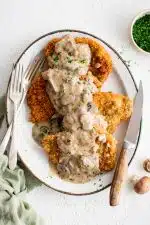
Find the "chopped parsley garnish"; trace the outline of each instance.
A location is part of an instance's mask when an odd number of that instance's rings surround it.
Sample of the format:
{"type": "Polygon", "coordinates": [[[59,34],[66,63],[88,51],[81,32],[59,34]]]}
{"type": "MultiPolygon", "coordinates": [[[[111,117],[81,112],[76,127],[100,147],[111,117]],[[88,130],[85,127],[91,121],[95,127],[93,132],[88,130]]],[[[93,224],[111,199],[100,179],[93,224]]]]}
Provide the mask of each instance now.
{"type": "Polygon", "coordinates": [[[133,30],[132,32],[134,40],[139,47],[148,52],[150,52],[150,15],[148,14],[146,14],[146,15],[138,19],[133,26],[133,30]]]}
{"type": "Polygon", "coordinates": [[[72,63],[73,60],[69,57],[67,57],[68,63],[72,63]]]}
{"type": "Polygon", "coordinates": [[[59,59],[58,55],[55,55],[53,58],[54,62],[57,63],[59,59]]]}
{"type": "Polygon", "coordinates": [[[84,64],[88,61],[86,59],[82,59],[81,61],[80,59],[80,63],[84,64]]]}

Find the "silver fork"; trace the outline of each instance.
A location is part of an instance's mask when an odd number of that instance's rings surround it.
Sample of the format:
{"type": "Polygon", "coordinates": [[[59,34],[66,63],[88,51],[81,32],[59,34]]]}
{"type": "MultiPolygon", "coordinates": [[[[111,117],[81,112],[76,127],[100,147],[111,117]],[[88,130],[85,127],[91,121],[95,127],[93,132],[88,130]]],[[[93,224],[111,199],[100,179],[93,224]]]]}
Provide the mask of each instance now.
{"type": "MultiPolygon", "coordinates": [[[[36,72],[41,68],[45,61],[45,59],[43,56],[40,60],[38,56],[34,61],[34,63],[30,65],[29,65],[22,81],[23,89],[23,96],[19,106],[18,110],[16,109],[17,114],[19,112],[26,95],[28,88],[28,87],[32,80],[36,72]]],[[[9,168],[13,170],[16,167],[17,163],[17,148],[15,139],[16,135],[15,133],[15,129],[12,129],[12,137],[11,146],[9,152],[9,158],[8,156],[9,162],[9,168]]],[[[16,123],[15,118],[13,124],[14,125],[16,123]]]]}
{"type": "MultiPolygon", "coordinates": [[[[23,82],[22,80],[23,88],[23,93],[22,98],[17,110],[17,114],[18,114],[20,110],[26,96],[27,91],[30,84],[34,76],[39,70],[43,65],[45,61],[45,60],[44,56],[41,56],[41,52],[38,56],[36,56],[33,62],[29,64],[28,68],[27,68],[23,77],[23,82]]],[[[0,146],[0,154],[4,154],[6,148],[10,138],[12,129],[13,119],[12,120],[6,133],[4,137],[0,146]]]]}
{"type": "Polygon", "coordinates": [[[20,66],[20,64],[17,64],[15,68],[13,70],[10,85],[9,93],[9,97],[13,104],[14,113],[13,116],[12,132],[11,147],[10,145],[9,156],[9,165],[10,169],[14,169],[16,167],[17,161],[17,157],[16,140],[16,130],[17,112],[17,108],[19,103],[20,103],[23,93],[23,82],[22,84],[23,78],[23,66],[20,66]]]}

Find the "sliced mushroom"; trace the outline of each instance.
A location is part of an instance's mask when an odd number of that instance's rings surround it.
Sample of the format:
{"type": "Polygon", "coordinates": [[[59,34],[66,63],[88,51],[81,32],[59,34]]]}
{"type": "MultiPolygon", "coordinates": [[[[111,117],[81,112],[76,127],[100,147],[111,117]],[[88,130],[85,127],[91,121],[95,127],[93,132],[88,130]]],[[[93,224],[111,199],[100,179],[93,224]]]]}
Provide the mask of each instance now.
{"type": "Polygon", "coordinates": [[[150,159],[146,159],[143,164],[143,168],[148,172],[150,172],[150,159]]]}

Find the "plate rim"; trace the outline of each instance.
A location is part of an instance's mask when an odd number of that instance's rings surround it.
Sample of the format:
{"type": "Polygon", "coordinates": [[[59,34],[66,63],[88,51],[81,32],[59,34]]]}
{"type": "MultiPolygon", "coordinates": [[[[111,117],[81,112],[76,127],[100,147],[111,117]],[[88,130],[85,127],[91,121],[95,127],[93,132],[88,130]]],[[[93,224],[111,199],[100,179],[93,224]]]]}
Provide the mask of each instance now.
{"type": "MultiPolygon", "coordinates": [[[[99,37],[95,35],[88,32],[75,29],[58,29],[60,30],[55,30],[50,32],[43,35],[42,35],[30,43],[20,55],[14,64],[16,66],[19,61],[21,58],[26,52],[30,47],[43,38],[47,36],[59,33],[68,32],[73,33],[71,32],[79,33],[83,34],[88,35],[98,40],[103,43],[108,47],[115,53],[125,66],[129,73],[134,84],[137,93],[138,89],[136,82],[132,73],[127,65],[125,61],[119,53],[109,44],[105,41],[99,37]]],[[[102,189],[94,191],[87,193],[83,193],[79,194],[68,192],[62,191],[52,187],[43,181],[34,174],[33,171],[31,171],[23,160],[19,153],[18,154],[22,162],[26,168],[30,171],[32,175],[40,181],[40,182],[53,190],[64,194],[76,196],[83,196],[95,194],[100,192],[106,189],[111,186],[111,183],[102,188],[102,189]]],[[[133,154],[128,164],[129,167],[137,151],[140,141],[141,137],[142,123],[142,117],[141,119],[139,133],[135,149],[133,154]]],[[[7,126],[9,126],[8,119],[8,112],[7,99],[6,102],[6,120],[7,126]]],[[[8,95],[9,84],[11,79],[11,75],[12,75],[10,72],[10,77],[7,85],[6,96],[6,100],[8,95]]]]}

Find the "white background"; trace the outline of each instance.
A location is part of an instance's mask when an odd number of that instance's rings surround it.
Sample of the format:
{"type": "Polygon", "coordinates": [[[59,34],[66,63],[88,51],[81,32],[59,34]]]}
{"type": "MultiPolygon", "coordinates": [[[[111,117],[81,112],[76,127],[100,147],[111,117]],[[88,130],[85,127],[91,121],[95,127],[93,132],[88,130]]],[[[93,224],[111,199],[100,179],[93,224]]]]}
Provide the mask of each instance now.
{"type": "MultiPolygon", "coordinates": [[[[129,30],[132,19],[139,11],[150,8],[150,0],[126,0],[124,1],[114,0],[42,0],[0,0],[0,91],[0,95],[3,95],[6,89],[12,64],[26,47],[35,39],[44,34],[57,29],[71,28],[78,29],[90,32],[104,39],[121,53],[122,57],[126,60],[131,60],[130,68],[138,85],[140,78],[143,82],[144,90],[144,110],[142,135],[139,147],[135,157],[129,169],[129,177],[134,174],[141,176],[146,174],[142,168],[142,163],[145,158],[150,157],[150,143],[149,145],[150,134],[150,55],[145,55],[137,51],[131,43],[129,35],[129,30]]],[[[36,189],[28,195],[28,200],[33,206],[39,214],[43,216],[48,225],[122,225],[150,225],[150,193],[142,196],[135,194],[129,184],[126,184],[125,195],[120,205],[115,208],[111,208],[108,203],[109,189],[94,195],[81,197],[69,196],[58,193],[44,186],[36,189]]]]}

